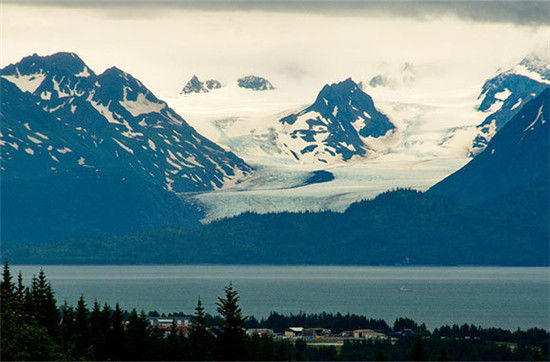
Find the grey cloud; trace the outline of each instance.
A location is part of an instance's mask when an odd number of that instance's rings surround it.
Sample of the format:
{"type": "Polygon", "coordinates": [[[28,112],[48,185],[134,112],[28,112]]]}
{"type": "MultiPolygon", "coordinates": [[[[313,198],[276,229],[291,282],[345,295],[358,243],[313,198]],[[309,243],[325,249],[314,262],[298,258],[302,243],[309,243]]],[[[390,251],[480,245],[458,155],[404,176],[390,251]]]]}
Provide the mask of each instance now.
{"type": "Polygon", "coordinates": [[[449,0],[395,1],[314,1],[258,0],[254,1],[244,0],[193,1],[179,0],[172,1],[162,0],[50,0],[5,0],[4,3],[12,3],[34,5],[55,5],[99,8],[106,11],[112,11],[124,7],[130,7],[132,16],[140,16],[151,15],[150,11],[165,8],[172,8],[214,11],[245,11],[256,10],[272,12],[316,13],[326,15],[369,16],[393,16],[426,19],[448,15],[453,15],[463,19],[477,21],[514,23],[520,25],[550,25],[550,1],[515,1],[495,0],[473,1],[466,0],[460,1],[449,0]]]}

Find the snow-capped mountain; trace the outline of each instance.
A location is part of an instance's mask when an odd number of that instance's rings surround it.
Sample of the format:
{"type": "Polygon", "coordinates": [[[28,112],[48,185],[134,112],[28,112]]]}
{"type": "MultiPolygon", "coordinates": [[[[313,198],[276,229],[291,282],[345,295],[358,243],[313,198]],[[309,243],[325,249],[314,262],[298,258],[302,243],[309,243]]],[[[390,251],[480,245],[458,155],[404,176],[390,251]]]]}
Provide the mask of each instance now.
{"type": "Polygon", "coordinates": [[[278,121],[284,126],[278,137],[278,141],[282,149],[291,153],[296,160],[318,161],[326,163],[336,160],[348,161],[355,156],[365,156],[370,152],[369,140],[384,136],[395,128],[386,115],[377,110],[371,97],[360,89],[360,88],[350,77],[342,82],[326,85],[322,88],[313,104],[298,112],[287,116],[278,121]]]}
{"type": "Polygon", "coordinates": [[[93,173],[108,173],[111,169],[124,170],[128,175],[137,174],[176,192],[208,190],[222,187],[225,182],[233,182],[239,177],[250,172],[251,168],[241,159],[200,135],[164,102],[155,97],[140,81],[116,67],[110,68],[98,76],[77,56],[71,53],[58,53],[44,57],[35,55],[24,58],[18,63],[10,65],[0,71],[6,91],[2,93],[2,139],[3,145],[2,164],[3,176],[34,177],[42,173],[46,174],[70,172],[76,168],[93,173]],[[18,87],[25,94],[18,94],[6,80],[18,87]],[[11,98],[24,98],[22,102],[16,102],[11,98]],[[30,111],[33,117],[25,116],[30,111]]]}
{"type": "Polygon", "coordinates": [[[251,75],[250,75],[237,79],[237,83],[239,87],[259,91],[272,90],[276,88],[266,79],[258,76],[251,75]]]}
{"type": "MultiPolygon", "coordinates": [[[[538,96],[520,107],[519,111],[494,136],[483,151],[475,157],[464,167],[431,188],[430,192],[444,195],[456,201],[471,204],[479,204],[515,190],[526,190],[544,187],[548,190],[549,178],[549,153],[550,89],[548,85],[538,96]]],[[[547,202],[541,199],[539,194],[538,201],[547,209],[547,202]]]]}
{"type": "Polygon", "coordinates": [[[199,93],[206,93],[212,90],[221,88],[222,86],[221,82],[217,80],[211,79],[204,81],[200,81],[196,75],[192,75],[194,76],[186,83],[180,94],[199,93]]]}
{"type": "Polygon", "coordinates": [[[538,95],[550,84],[550,62],[539,57],[536,55],[532,54],[525,58],[518,64],[510,69],[495,76],[484,83],[481,93],[478,98],[479,102],[478,110],[488,114],[484,121],[478,126],[478,134],[475,139],[470,154],[475,155],[481,152],[498,130],[520,110],[523,105],[538,95]]]}
{"type": "Polygon", "coordinates": [[[201,209],[182,201],[177,195],[166,190],[163,183],[123,165],[107,164],[108,153],[102,154],[81,134],[82,126],[68,127],[55,116],[43,109],[33,94],[21,91],[16,85],[0,77],[0,92],[2,96],[0,110],[1,127],[0,144],[3,152],[0,159],[2,196],[1,209],[1,240],[15,240],[27,242],[41,243],[73,237],[92,236],[107,233],[114,234],[139,231],[153,227],[166,226],[188,227],[199,224],[202,213],[201,209]]]}

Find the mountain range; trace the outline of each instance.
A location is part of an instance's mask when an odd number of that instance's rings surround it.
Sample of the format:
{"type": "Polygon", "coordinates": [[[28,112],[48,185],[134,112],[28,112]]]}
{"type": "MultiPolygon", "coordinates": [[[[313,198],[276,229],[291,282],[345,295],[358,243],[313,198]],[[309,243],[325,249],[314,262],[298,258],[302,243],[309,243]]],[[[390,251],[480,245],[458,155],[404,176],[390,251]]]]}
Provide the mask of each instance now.
{"type": "Polygon", "coordinates": [[[31,262],[125,263],[235,263],[312,264],[431,265],[549,265],[548,194],[548,138],[549,90],[545,89],[539,96],[522,106],[516,115],[502,127],[483,152],[461,169],[424,193],[412,190],[396,190],[383,193],[374,199],[353,204],[343,213],[330,212],[280,213],[262,215],[247,213],[191,229],[161,229],[122,236],[70,240],[50,246],[33,245],[9,241],[6,247],[10,259],[31,262]]]}
{"type": "Polygon", "coordinates": [[[44,208],[43,212],[35,215],[46,229],[56,229],[49,236],[70,236],[72,225],[83,225],[86,230],[86,219],[92,214],[97,230],[136,230],[153,225],[197,223],[200,215],[196,207],[185,205],[173,192],[192,192],[219,189],[227,183],[233,183],[252,172],[252,168],[241,159],[200,135],[164,102],[160,100],[138,80],[116,67],[110,68],[97,76],[75,53],[58,53],[50,56],[31,55],[0,70],[0,84],[2,88],[1,111],[2,154],[1,159],[3,200],[2,231],[5,237],[19,236],[9,230],[22,229],[29,237],[42,231],[38,228],[12,227],[10,221],[17,220],[23,221],[23,226],[32,225],[35,220],[26,216],[31,210],[44,208]],[[126,195],[127,204],[121,204],[113,197],[114,190],[120,191],[119,197],[126,195]],[[70,227],[58,225],[53,213],[60,220],[73,220],[70,227]],[[123,211],[112,220],[107,217],[111,209],[123,211]],[[63,206],[74,201],[76,210],[63,206]],[[134,218],[136,211],[141,217],[134,218]],[[79,209],[82,215],[74,214],[79,209]],[[49,207],[56,213],[48,212],[49,207]]]}
{"type": "MultiPolygon", "coordinates": [[[[425,192],[399,190],[383,193],[374,199],[353,204],[344,212],[256,214],[249,213],[203,225],[199,222],[204,214],[201,206],[180,195],[224,188],[244,181],[255,171],[246,162],[199,134],[188,123],[133,76],[115,67],[96,75],[75,53],[59,53],[49,56],[32,55],[0,70],[0,88],[2,200],[1,211],[3,254],[18,262],[141,262],[244,263],[467,264],[548,265],[549,99],[547,64],[532,57],[485,83],[479,110],[487,110],[494,134],[485,138],[485,144],[468,164],[425,192]]],[[[371,97],[351,78],[324,86],[312,104],[279,119],[273,141],[296,160],[312,163],[347,162],[377,152],[370,145],[373,140],[383,140],[397,130],[393,122],[377,109],[371,97]]],[[[332,181],[335,175],[320,169],[307,177],[306,184],[332,181]]],[[[194,76],[189,88],[209,86],[194,76]]]]}
{"type": "MultiPolygon", "coordinates": [[[[223,86],[221,82],[215,79],[209,79],[201,82],[195,74],[191,78],[186,84],[180,93],[180,94],[201,93],[208,93],[216,89],[222,88],[223,86]]],[[[275,88],[267,79],[253,75],[249,75],[241,78],[237,79],[237,85],[241,88],[258,91],[273,90],[275,88]]]]}
{"type": "MultiPolygon", "coordinates": [[[[18,108],[11,109],[11,118],[20,123],[11,125],[5,124],[4,141],[17,147],[8,148],[3,158],[6,178],[16,173],[19,177],[25,177],[24,173],[31,171],[34,178],[38,169],[43,173],[65,172],[78,167],[96,173],[112,168],[124,169],[149,179],[167,189],[178,192],[197,191],[221,188],[226,181],[251,171],[250,166],[233,154],[223,149],[199,134],[164,102],[160,100],[138,80],[116,67],[110,68],[97,76],[73,53],[58,53],[48,57],[32,56],[0,70],[0,76],[14,84],[22,91],[30,93],[34,100],[26,102],[36,104],[43,112],[35,118],[49,117],[51,121],[43,121],[36,124],[19,119],[18,108]],[[30,162],[34,167],[19,167],[30,162]],[[51,122],[52,116],[58,122],[51,122]]],[[[11,91],[6,94],[11,97],[15,92],[11,91]]]]}

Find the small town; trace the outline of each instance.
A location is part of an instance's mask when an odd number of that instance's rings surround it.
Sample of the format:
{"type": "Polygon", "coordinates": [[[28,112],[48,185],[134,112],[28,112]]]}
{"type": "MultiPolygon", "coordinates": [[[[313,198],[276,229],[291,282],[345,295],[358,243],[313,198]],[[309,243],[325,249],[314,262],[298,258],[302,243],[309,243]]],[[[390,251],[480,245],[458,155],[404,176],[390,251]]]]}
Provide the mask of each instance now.
{"type": "MultiPolygon", "coordinates": [[[[264,328],[252,328],[246,329],[246,335],[251,337],[255,335],[270,337],[274,339],[295,341],[296,340],[304,340],[308,345],[317,346],[342,346],[346,340],[386,341],[388,340],[394,343],[401,337],[410,337],[415,335],[414,331],[410,329],[406,329],[385,333],[380,330],[364,329],[360,329],[345,331],[339,333],[335,333],[329,329],[320,327],[315,328],[298,326],[294,326],[288,328],[281,332],[277,332],[272,329],[264,328]]],[[[148,317],[150,328],[154,328],[162,330],[167,336],[173,328],[178,332],[184,335],[188,335],[192,321],[192,317],[152,317],[148,317]]]]}

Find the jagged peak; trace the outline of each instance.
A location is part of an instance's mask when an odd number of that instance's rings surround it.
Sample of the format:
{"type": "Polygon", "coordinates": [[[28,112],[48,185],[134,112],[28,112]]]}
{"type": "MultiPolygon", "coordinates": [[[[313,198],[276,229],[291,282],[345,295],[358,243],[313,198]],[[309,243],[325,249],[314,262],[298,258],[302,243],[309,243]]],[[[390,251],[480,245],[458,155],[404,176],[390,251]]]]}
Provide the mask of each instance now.
{"type": "Polygon", "coordinates": [[[253,75],[248,75],[237,79],[238,86],[242,88],[262,91],[267,90],[271,90],[275,89],[271,82],[265,78],[259,76],[253,75]]]}
{"type": "Polygon", "coordinates": [[[325,85],[318,94],[314,104],[315,107],[322,107],[339,105],[343,108],[351,107],[350,102],[352,98],[366,101],[372,104],[372,100],[369,95],[365,93],[351,77],[349,77],[342,81],[325,85]]]}
{"type": "Polygon", "coordinates": [[[356,89],[360,89],[358,85],[355,81],[353,81],[351,77],[349,77],[344,80],[339,82],[337,82],[330,84],[326,84],[322,89],[320,93],[320,94],[329,90],[336,90],[345,92],[349,92],[352,90],[356,89]]]}
{"type": "Polygon", "coordinates": [[[58,62],[60,61],[80,63],[78,64],[84,64],[84,62],[76,53],[72,52],[57,52],[52,54],[43,56],[39,55],[36,52],[29,56],[23,57],[20,63],[31,61],[54,61],[58,62]]]}
{"type": "Polygon", "coordinates": [[[50,55],[42,56],[35,53],[29,56],[22,58],[19,62],[11,64],[2,69],[2,74],[12,74],[25,75],[39,73],[43,73],[48,74],[52,73],[65,75],[70,74],[74,75],[81,74],[93,74],[93,72],[77,54],[72,52],[58,52],[50,55]]]}
{"type": "Polygon", "coordinates": [[[202,81],[201,82],[196,74],[194,74],[185,85],[180,94],[186,94],[193,93],[208,92],[208,88],[207,90],[202,81]]]}

